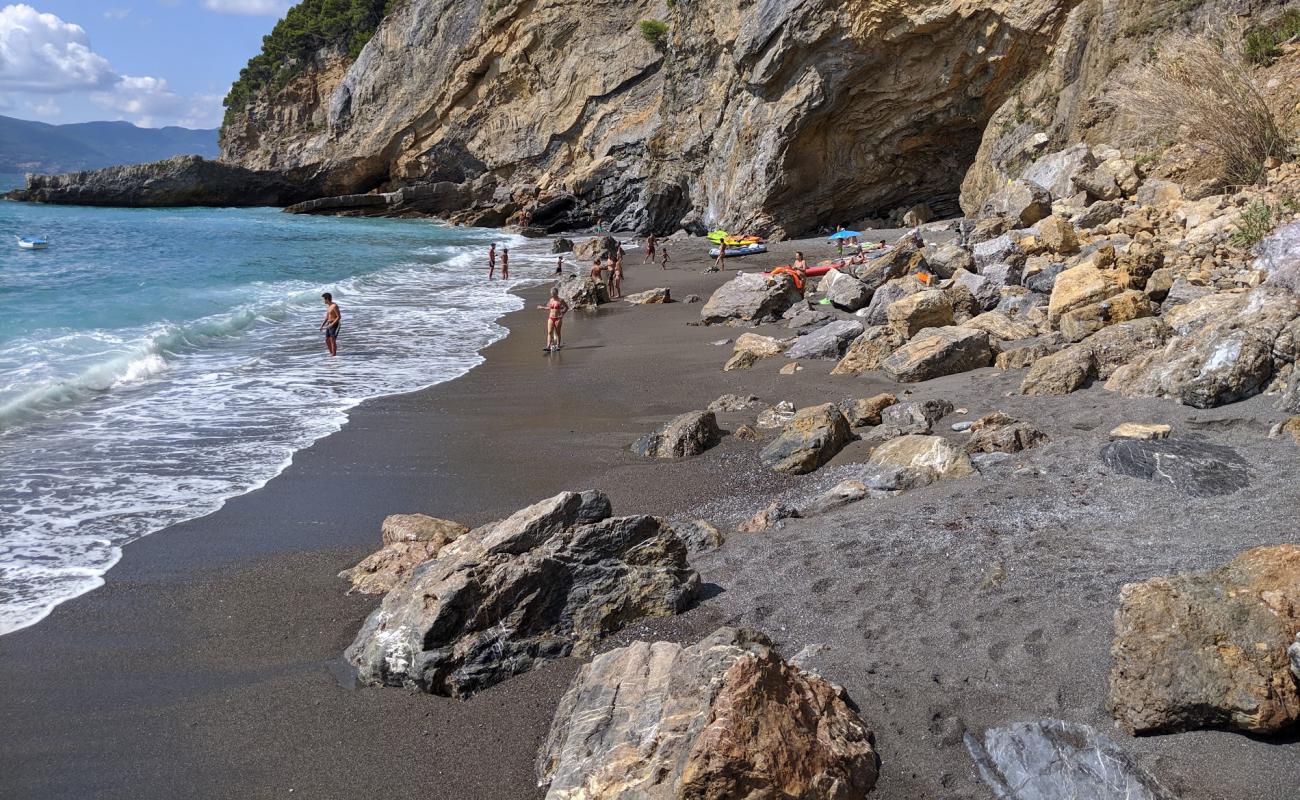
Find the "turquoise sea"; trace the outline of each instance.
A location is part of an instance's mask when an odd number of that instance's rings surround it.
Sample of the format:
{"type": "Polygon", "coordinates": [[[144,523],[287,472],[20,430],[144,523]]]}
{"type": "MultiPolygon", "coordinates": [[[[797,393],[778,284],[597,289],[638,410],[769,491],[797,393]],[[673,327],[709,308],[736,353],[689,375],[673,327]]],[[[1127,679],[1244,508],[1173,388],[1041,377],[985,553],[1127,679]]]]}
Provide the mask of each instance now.
{"type": "Polygon", "coordinates": [[[481,360],[478,351],[505,333],[495,320],[522,304],[505,282],[487,280],[484,250],[490,240],[511,246],[514,285],[547,275],[552,258],[498,231],[457,228],[433,221],[368,220],[291,216],[274,209],[112,209],[36,206],[0,201],[0,464],[0,634],[33,624],[60,602],[99,586],[125,543],[176,522],[211,512],[232,496],[258,488],[288,465],[295,451],[342,427],[347,409],[370,397],[412,390],[458,377],[481,360]],[[327,358],[319,331],[323,291],[332,291],[343,312],[338,359],[327,358]],[[20,250],[12,235],[44,235],[51,243],[45,251],[20,250]]]}

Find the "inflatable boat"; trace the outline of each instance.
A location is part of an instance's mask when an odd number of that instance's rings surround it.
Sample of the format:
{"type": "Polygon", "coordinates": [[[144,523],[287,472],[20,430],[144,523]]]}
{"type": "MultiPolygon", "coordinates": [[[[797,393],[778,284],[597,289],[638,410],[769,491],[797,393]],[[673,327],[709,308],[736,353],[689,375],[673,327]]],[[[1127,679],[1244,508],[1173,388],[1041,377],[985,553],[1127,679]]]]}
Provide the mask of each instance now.
{"type": "MultiPolygon", "coordinates": [[[[732,257],[750,255],[768,252],[766,246],[761,243],[752,243],[743,245],[734,245],[728,244],[724,257],[732,257]]],[[[719,254],[720,248],[714,247],[709,250],[709,255],[716,258],[719,254]]]]}

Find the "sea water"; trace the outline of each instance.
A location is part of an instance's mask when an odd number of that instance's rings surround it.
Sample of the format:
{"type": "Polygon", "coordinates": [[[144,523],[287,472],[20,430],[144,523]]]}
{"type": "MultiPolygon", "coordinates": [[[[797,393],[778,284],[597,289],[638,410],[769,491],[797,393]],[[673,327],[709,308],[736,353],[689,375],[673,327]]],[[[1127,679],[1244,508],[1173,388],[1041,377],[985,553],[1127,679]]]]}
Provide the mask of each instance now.
{"type": "Polygon", "coordinates": [[[512,284],[539,279],[550,270],[550,258],[497,231],[460,228],[429,220],[404,221],[293,216],[271,209],[111,209],[39,206],[0,202],[0,445],[0,634],[34,624],[59,603],[99,586],[126,543],[179,521],[216,511],[226,499],[261,486],[289,464],[294,452],[343,426],[347,410],[370,397],[408,391],[452,379],[479,363],[481,349],[505,334],[497,319],[523,304],[504,281],[487,281],[485,249],[490,241],[512,246],[512,284]],[[343,313],[338,359],[327,357],[320,332],[323,291],[332,292],[343,313]],[[30,252],[15,247],[12,234],[45,236],[50,249],[30,252]]]}

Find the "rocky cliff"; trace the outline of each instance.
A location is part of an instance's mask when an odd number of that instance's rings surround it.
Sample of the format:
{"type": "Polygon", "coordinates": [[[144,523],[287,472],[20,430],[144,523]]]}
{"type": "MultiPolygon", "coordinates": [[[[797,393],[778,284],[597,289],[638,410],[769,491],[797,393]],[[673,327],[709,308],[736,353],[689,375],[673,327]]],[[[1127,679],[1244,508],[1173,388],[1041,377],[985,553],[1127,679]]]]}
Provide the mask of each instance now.
{"type": "Polygon", "coordinates": [[[388,15],[355,60],[330,52],[275,92],[257,97],[231,115],[223,133],[223,159],[251,169],[288,169],[312,175],[330,195],[445,181],[459,188],[431,211],[482,224],[496,224],[540,198],[546,225],[575,225],[601,218],[620,227],[664,231],[700,224],[796,233],[921,202],[955,213],[961,175],[978,150],[988,119],[1048,57],[1075,1],[830,0],[700,0],[570,3],[549,0],[404,0],[388,15]],[[663,20],[667,31],[655,41],[638,30],[641,19],[663,20]]]}

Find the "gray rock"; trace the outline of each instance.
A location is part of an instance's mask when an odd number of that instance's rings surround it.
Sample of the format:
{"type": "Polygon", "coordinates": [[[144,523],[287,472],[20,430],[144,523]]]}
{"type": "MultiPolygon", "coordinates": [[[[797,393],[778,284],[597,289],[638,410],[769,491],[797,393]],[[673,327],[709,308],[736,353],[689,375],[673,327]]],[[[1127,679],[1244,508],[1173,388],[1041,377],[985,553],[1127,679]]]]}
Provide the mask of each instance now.
{"type": "Polygon", "coordinates": [[[1080,229],[1089,229],[1098,227],[1122,216],[1124,208],[1120,202],[1104,200],[1093,203],[1073,219],[1073,224],[1080,229]]]}
{"type": "Polygon", "coordinates": [[[962,269],[972,272],[976,272],[974,257],[970,250],[951,243],[947,243],[931,249],[927,249],[925,256],[933,274],[945,279],[951,277],[955,271],[962,269]]]}
{"type": "Polygon", "coordinates": [[[551,254],[558,254],[572,252],[574,248],[574,242],[570,239],[561,237],[552,241],[551,254]]]}
{"type": "MultiPolygon", "coordinates": [[[[1009,182],[993,193],[980,210],[980,216],[991,216],[1004,213],[1020,225],[1027,227],[1050,215],[1052,211],[1052,195],[1048,190],[1034,182],[1022,179],[1009,182]]],[[[978,263],[979,257],[977,253],[976,258],[978,263]]]]}
{"type": "Polygon", "coordinates": [[[725,537],[718,528],[707,521],[702,519],[675,519],[670,522],[673,531],[686,547],[691,555],[716,549],[725,543],[725,537]]]}
{"type": "Polygon", "coordinates": [[[973,257],[976,268],[974,272],[982,272],[985,266],[1001,262],[1014,261],[1016,256],[1021,255],[1020,249],[1008,233],[975,245],[973,249],[973,257]]]}
{"type": "Polygon", "coordinates": [[[743,397],[733,394],[722,394],[708,406],[708,411],[716,413],[745,411],[761,401],[754,394],[743,397]]]}
{"type": "Polygon", "coordinates": [[[780,401],[765,409],[758,414],[756,422],[757,427],[770,429],[782,427],[793,419],[796,412],[796,406],[791,401],[780,401]]]}
{"type": "Polygon", "coordinates": [[[695,294],[691,294],[686,296],[683,300],[683,302],[688,304],[699,303],[703,302],[703,298],[699,295],[695,294]]]}
{"type": "Polygon", "coordinates": [[[712,410],[687,412],[677,417],[661,428],[638,439],[632,446],[632,451],[641,457],[656,458],[680,458],[699,454],[716,445],[722,437],[712,410]]]}
{"type": "Polygon", "coordinates": [[[608,291],[604,283],[589,277],[577,275],[567,275],[556,281],[556,287],[559,291],[560,297],[568,303],[572,309],[590,309],[609,302],[608,291]]]}
{"type": "Polygon", "coordinates": [[[667,287],[659,287],[627,295],[622,298],[626,303],[643,305],[671,303],[671,290],[667,287]]]}
{"type": "Polygon", "coordinates": [[[1043,269],[1023,279],[1023,285],[1034,292],[1046,295],[1051,294],[1057,276],[1067,269],[1065,262],[1056,262],[1043,269]]]}
{"type": "Polygon", "coordinates": [[[832,458],[852,437],[848,423],[838,408],[832,403],[800,409],[784,427],[776,438],[761,451],[760,458],[763,464],[776,471],[792,474],[803,474],[814,471],[832,458]]]}
{"type": "Polygon", "coordinates": [[[995,308],[1001,299],[1002,284],[990,277],[970,273],[960,269],[953,275],[952,286],[966,290],[972,297],[978,311],[987,311],[995,308]]]}
{"type": "Polygon", "coordinates": [[[810,306],[805,303],[793,306],[782,316],[782,323],[789,329],[796,330],[824,323],[834,319],[834,315],[822,309],[810,306]]]}
{"type": "Polygon", "coordinates": [[[782,527],[785,520],[802,518],[799,509],[787,503],[780,501],[773,501],[757,512],[751,517],[737,526],[737,533],[756,533],[782,527]]]}
{"type": "Polygon", "coordinates": [[[825,513],[862,500],[869,496],[870,490],[863,482],[853,479],[848,479],[839,483],[808,501],[801,509],[802,516],[806,517],[825,513]]]}
{"type": "Polygon", "coordinates": [[[1076,174],[1095,167],[1097,162],[1087,144],[1077,144],[1066,149],[1045,155],[1037,159],[1022,173],[1021,178],[1043,187],[1055,198],[1067,198],[1074,193],[1073,178],[1076,174]]]}
{"type": "Polygon", "coordinates": [[[852,320],[839,320],[825,325],[812,332],[798,337],[792,345],[786,349],[785,354],[790,359],[840,359],[849,343],[865,331],[862,323],[852,320]]]}
{"type": "Polygon", "coordinates": [[[599,492],[566,492],[518,511],[508,519],[470,531],[442,550],[437,558],[415,569],[409,580],[395,588],[368,618],[345,655],[363,684],[407,687],[437,694],[465,697],[551,659],[587,654],[598,639],[642,617],[671,615],[683,611],[698,590],[699,578],[686,562],[686,548],[664,521],[649,516],[611,517],[609,499],[599,492]]]}
{"type": "Polygon", "coordinates": [[[833,269],[822,278],[818,288],[830,301],[832,305],[845,311],[853,312],[865,306],[870,301],[872,292],[867,285],[852,275],[833,269]]]}
{"type": "Polygon", "coordinates": [[[764,322],[776,320],[792,305],[802,299],[799,292],[795,289],[791,281],[783,277],[770,280],[758,273],[739,273],[735,278],[719,287],[701,309],[701,320],[710,324],[729,322],[764,322]]]}
{"type": "Polygon", "coordinates": [[[1300,295],[1300,222],[1293,222],[1275,230],[1261,241],[1256,248],[1257,259],[1255,268],[1265,270],[1268,274],[1265,285],[1285,288],[1300,295]]]}
{"type": "Polygon", "coordinates": [[[888,406],[881,411],[881,426],[897,431],[894,435],[930,433],[933,425],[945,416],[953,412],[954,407],[951,402],[941,399],[927,399],[929,400],[906,402],[888,406]]]}
{"type": "Polygon", "coordinates": [[[1192,439],[1139,440],[1119,439],[1102,447],[1101,456],[1103,463],[1121,474],[1154,482],[1167,483],[1183,493],[1197,497],[1215,497],[1234,493],[1248,486],[1251,478],[1249,463],[1230,447],[1192,439]]]}
{"type": "Polygon", "coordinates": [[[1166,790],[1112,740],[1089,726],[1054,720],[1015,723],[1006,727],[986,729],[980,737],[967,732],[965,742],[983,780],[1000,800],[1175,800],[1174,796],[1166,790]]]}
{"type": "Polygon", "coordinates": [[[895,302],[910,295],[921,291],[925,288],[917,281],[909,277],[890,280],[875,290],[868,305],[856,313],[857,317],[861,318],[864,324],[869,327],[888,325],[888,308],[895,302]]]}
{"type": "Polygon", "coordinates": [[[998,303],[994,310],[1002,313],[1014,320],[1023,320],[1033,309],[1041,307],[1045,309],[1049,301],[1049,294],[1037,292],[1021,287],[1020,291],[1009,291],[1004,288],[998,303]]]}

